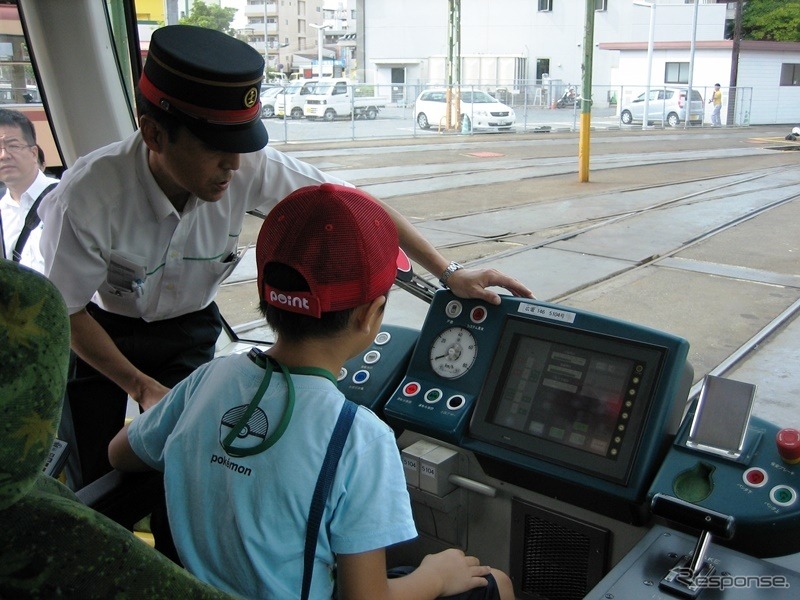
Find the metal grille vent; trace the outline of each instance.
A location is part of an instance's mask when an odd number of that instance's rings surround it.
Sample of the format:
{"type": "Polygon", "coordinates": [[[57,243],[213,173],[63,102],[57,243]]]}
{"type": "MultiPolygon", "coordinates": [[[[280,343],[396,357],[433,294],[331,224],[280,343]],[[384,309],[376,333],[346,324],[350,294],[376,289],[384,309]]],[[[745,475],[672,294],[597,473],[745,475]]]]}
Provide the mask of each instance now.
{"type": "Polygon", "coordinates": [[[605,568],[609,536],[609,531],[542,508],[516,501],[512,512],[518,513],[512,520],[512,573],[521,598],[533,600],[581,600],[602,576],[605,568]]]}

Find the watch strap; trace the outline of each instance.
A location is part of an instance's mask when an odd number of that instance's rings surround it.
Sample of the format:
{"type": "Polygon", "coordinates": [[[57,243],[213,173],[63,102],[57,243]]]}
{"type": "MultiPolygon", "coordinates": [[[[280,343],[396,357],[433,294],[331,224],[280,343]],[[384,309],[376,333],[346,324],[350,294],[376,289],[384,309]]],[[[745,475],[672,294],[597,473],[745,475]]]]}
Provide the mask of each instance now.
{"type": "Polygon", "coordinates": [[[464,268],[462,265],[454,261],[451,261],[447,268],[443,272],[439,279],[439,283],[445,288],[449,288],[448,283],[449,278],[457,271],[464,268]]]}

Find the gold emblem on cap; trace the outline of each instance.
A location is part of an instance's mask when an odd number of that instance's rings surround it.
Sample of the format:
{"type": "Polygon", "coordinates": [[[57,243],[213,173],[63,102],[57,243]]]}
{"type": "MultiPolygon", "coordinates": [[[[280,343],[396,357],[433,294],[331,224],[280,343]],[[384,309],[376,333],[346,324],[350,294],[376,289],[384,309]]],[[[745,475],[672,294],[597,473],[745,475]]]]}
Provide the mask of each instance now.
{"type": "Polygon", "coordinates": [[[250,108],[254,106],[258,100],[258,89],[254,87],[249,89],[246,93],[244,97],[244,104],[246,108],[250,108]]]}

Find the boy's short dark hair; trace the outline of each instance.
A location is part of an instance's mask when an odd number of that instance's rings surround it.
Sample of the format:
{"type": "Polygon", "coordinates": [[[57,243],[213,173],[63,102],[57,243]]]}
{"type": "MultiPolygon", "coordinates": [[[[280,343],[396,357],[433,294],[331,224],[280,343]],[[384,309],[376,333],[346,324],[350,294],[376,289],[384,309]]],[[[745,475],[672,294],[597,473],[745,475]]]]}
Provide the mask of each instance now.
{"type": "MultiPolygon", "coordinates": [[[[262,299],[259,305],[260,312],[265,318],[269,326],[280,336],[284,336],[296,340],[307,339],[313,337],[332,337],[347,327],[350,318],[355,308],[346,309],[339,311],[322,312],[319,318],[287,311],[277,307],[262,299]]],[[[302,275],[292,268],[280,263],[270,263],[264,267],[264,283],[275,289],[308,292],[308,286],[302,275]]]]}
{"type": "Polygon", "coordinates": [[[18,126],[21,130],[27,144],[31,146],[36,145],[36,134],[34,126],[28,117],[22,112],[10,109],[0,109],[0,125],[11,126],[18,126]]]}
{"type": "Polygon", "coordinates": [[[378,202],[358,189],[326,183],[299,189],[288,196],[271,210],[261,228],[256,246],[260,307],[269,324],[278,334],[296,339],[314,336],[329,336],[345,328],[354,309],[388,293],[396,277],[399,246],[397,230],[391,218],[378,202]]]}

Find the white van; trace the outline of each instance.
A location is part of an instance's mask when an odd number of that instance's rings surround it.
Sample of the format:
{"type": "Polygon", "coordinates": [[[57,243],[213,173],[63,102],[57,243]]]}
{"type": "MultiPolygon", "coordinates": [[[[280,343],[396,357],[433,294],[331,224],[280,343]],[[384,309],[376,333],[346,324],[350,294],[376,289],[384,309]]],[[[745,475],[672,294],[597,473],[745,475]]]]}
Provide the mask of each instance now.
{"type": "Polygon", "coordinates": [[[305,97],[313,93],[314,88],[318,80],[316,79],[309,79],[292,82],[285,87],[283,92],[276,97],[275,108],[275,113],[277,117],[281,117],[288,116],[294,119],[302,118],[304,114],[305,97]]]}

